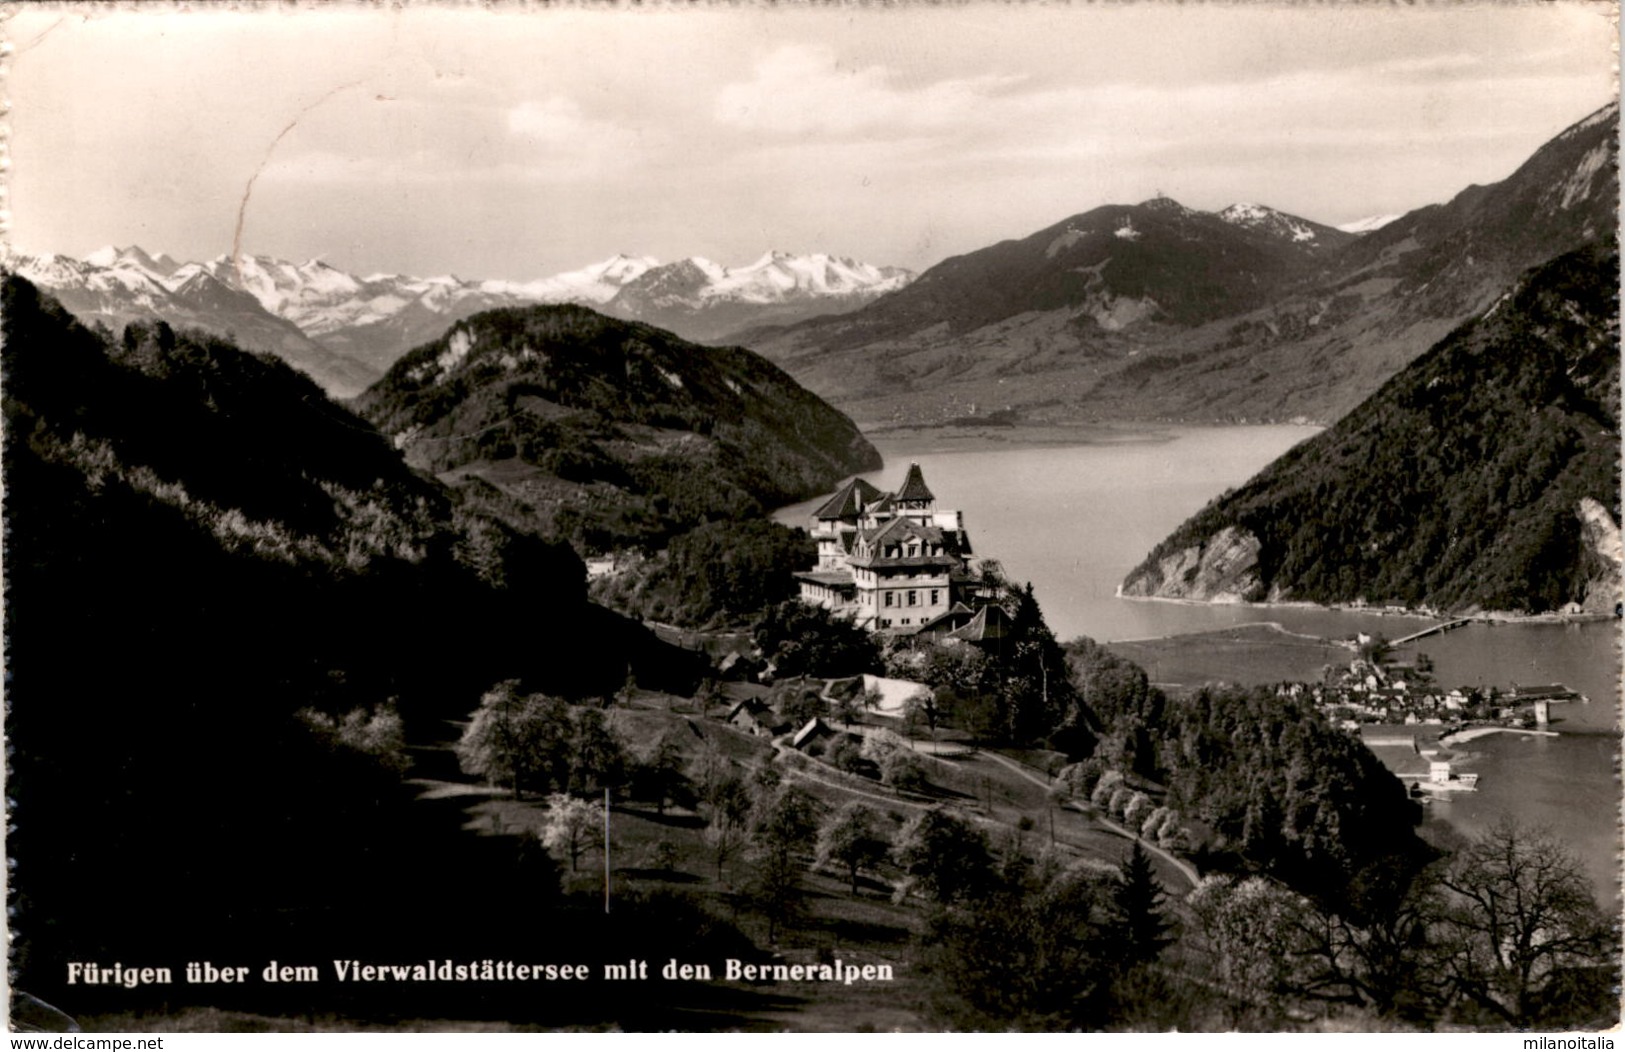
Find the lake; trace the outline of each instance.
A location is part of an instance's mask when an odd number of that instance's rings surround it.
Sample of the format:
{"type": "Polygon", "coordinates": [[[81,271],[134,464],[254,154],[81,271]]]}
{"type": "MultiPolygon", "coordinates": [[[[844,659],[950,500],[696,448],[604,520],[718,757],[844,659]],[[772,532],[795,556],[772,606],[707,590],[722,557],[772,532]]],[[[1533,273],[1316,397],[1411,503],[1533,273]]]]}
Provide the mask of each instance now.
{"type": "MultiPolygon", "coordinates": [[[[1212,630],[1259,621],[1276,622],[1291,631],[1337,639],[1364,632],[1397,638],[1435,622],[1430,618],[1289,606],[1208,605],[1118,598],[1115,588],[1151,548],[1208,501],[1250,477],[1280,454],[1319,430],[1311,426],[1268,425],[1103,432],[1093,441],[1068,445],[1004,445],[993,448],[935,448],[929,435],[875,440],[888,466],[865,477],[884,490],[899,487],[911,461],[919,463],[940,507],[962,510],[977,555],[1000,560],[1011,580],[1032,582],[1048,623],[1062,640],[1086,635],[1101,641],[1121,641],[1212,630]]],[[[1474,760],[1464,768],[1481,773],[1480,792],[1430,806],[1433,817],[1472,835],[1504,811],[1556,833],[1579,851],[1603,901],[1617,899],[1620,795],[1616,774],[1619,666],[1616,623],[1569,626],[1537,624],[1474,625],[1420,641],[1417,646],[1435,660],[1438,680],[1450,686],[1561,682],[1592,697],[1591,705],[1554,706],[1557,740],[1501,734],[1470,743],[1474,760]]],[[[792,525],[805,525],[816,500],[779,511],[774,518],[792,525]]]]}
{"type": "MultiPolygon", "coordinates": [[[[1117,586],[1157,543],[1214,496],[1241,483],[1291,447],[1320,430],[1309,426],[1270,425],[1103,432],[1101,440],[1075,445],[936,451],[916,436],[902,442],[875,441],[888,466],[863,476],[885,491],[899,487],[910,462],[919,462],[940,508],[962,510],[976,554],[1001,561],[1009,580],[1032,583],[1049,626],[1063,640],[1085,635],[1103,642],[1194,632],[1263,620],[1276,621],[1294,632],[1337,637],[1364,631],[1399,637],[1433,622],[1426,619],[1287,606],[1265,608],[1122,599],[1115,595],[1117,586]]],[[[775,519],[803,527],[819,500],[780,510],[775,519]]]]}

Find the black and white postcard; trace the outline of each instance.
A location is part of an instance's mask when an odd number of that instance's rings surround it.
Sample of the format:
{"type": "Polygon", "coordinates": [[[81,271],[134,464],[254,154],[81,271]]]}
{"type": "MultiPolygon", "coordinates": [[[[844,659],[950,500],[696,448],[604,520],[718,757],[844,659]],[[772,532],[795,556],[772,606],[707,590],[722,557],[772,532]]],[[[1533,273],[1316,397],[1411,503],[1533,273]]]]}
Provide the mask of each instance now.
{"type": "Polygon", "coordinates": [[[5,734],[11,1027],[34,1031],[1517,1032],[1607,1049],[1620,1022],[1619,628],[1621,612],[1617,5],[1563,0],[1537,5],[1005,4],[888,5],[5,4],[3,301],[5,734]]]}

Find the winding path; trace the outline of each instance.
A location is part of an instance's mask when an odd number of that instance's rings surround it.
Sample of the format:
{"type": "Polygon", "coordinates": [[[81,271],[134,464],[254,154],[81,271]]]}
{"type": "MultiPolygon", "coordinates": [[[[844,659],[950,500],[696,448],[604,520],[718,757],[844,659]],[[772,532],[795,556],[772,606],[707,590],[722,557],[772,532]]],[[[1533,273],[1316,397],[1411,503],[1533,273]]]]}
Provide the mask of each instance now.
{"type": "MultiPolygon", "coordinates": [[[[1117,823],[1087,811],[1081,806],[1070,800],[1062,803],[1062,807],[1084,814],[1108,829],[1131,840],[1138,840],[1144,850],[1161,858],[1178,870],[1190,883],[1193,888],[1199,883],[1200,877],[1195,868],[1161,848],[1137,836],[1117,823]]],[[[994,752],[983,750],[982,755],[1008,768],[1034,784],[1048,791],[1052,786],[1051,782],[1034,774],[1014,761],[994,752]]]]}

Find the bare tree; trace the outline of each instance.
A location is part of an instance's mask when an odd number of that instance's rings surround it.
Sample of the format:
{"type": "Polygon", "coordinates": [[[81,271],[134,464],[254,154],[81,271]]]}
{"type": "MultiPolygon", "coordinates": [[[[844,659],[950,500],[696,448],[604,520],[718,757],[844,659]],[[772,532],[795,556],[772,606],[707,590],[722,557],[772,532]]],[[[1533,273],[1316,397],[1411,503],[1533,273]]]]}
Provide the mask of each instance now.
{"type": "Polygon", "coordinates": [[[1565,844],[1548,834],[1523,827],[1510,818],[1504,818],[1460,852],[1443,878],[1452,900],[1446,912],[1446,930],[1452,941],[1451,974],[1457,988],[1479,1005],[1517,1026],[1536,1018],[1543,995],[1566,973],[1604,963],[1609,935],[1578,861],[1565,844]]]}

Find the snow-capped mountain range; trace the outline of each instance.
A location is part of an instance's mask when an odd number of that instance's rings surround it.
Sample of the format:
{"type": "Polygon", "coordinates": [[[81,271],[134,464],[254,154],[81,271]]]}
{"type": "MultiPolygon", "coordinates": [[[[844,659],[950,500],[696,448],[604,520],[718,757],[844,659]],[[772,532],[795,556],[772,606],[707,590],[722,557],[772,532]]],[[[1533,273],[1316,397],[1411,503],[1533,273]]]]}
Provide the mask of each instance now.
{"type": "Polygon", "coordinates": [[[117,329],[137,318],[156,318],[232,336],[249,348],[274,352],[308,372],[337,397],[354,396],[409,349],[436,337],[457,320],[488,309],[546,303],[581,303],[625,319],[649,321],[694,340],[717,340],[743,327],[853,309],[908,284],[915,275],[901,268],[879,267],[841,257],[770,252],[746,267],[728,268],[697,256],[664,265],[654,258],[619,255],[583,268],[528,282],[378,274],[355,276],[317,259],[296,263],[263,255],[222,255],[208,261],[184,263],[131,246],[102,248],[81,260],[59,255],[28,255],[8,250],[0,262],[57,296],[75,315],[117,329]]]}
{"type": "Polygon", "coordinates": [[[771,251],[746,267],[728,268],[698,256],[649,268],[627,281],[605,305],[606,312],[630,320],[646,321],[699,341],[718,341],[757,325],[790,323],[818,315],[847,312],[908,285],[916,275],[902,268],[875,266],[848,258],[818,254],[799,256],[771,251]]]}

